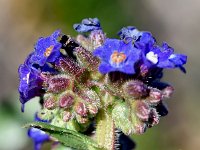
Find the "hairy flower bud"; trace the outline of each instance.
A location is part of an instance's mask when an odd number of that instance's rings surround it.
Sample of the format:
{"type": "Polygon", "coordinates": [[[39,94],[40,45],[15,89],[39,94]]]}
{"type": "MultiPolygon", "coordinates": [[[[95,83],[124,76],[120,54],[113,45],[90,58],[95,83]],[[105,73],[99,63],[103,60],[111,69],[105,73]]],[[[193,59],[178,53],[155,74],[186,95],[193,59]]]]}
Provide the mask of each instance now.
{"type": "Polygon", "coordinates": [[[87,110],[88,112],[86,105],[84,103],[80,102],[78,102],[75,107],[75,110],[78,115],[83,116],[87,116],[87,110]]]}
{"type": "Polygon", "coordinates": [[[136,101],[135,104],[135,112],[138,118],[143,121],[148,121],[150,113],[150,107],[149,106],[146,102],[142,101],[136,101]]]}
{"type": "Polygon", "coordinates": [[[73,95],[70,93],[64,93],[66,94],[62,94],[59,98],[59,106],[63,108],[69,108],[73,105],[74,101],[74,95],[73,95]]]}
{"type": "Polygon", "coordinates": [[[63,120],[63,121],[67,122],[71,119],[72,115],[71,112],[67,111],[64,111],[63,114],[63,118],[62,116],[63,120]]]}
{"type": "Polygon", "coordinates": [[[56,105],[56,101],[54,97],[52,96],[50,96],[44,99],[44,105],[43,103],[44,108],[50,109],[50,110],[55,108],[57,104],[56,105]]]}
{"type": "Polygon", "coordinates": [[[147,101],[151,103],[152,104],[157,104],[161,101],[162,97],[163,96],[161,91],[155,88],[151,88],[149,94],[149,98],[148,96],[147,101]]]}
{"type": "Polygon", "coordinates": [[[79,124],[84,124],[88,122],[89,121],[87,117],[82,116],[78,115],[76,115],[76,118],[77,122],[81,123],[79,124]]]}
{"type": "Polygon", "coordinates": [[[142,82],[138,80],[132,80],[127,82],[123,85],[123,87],[124,95],[130,97],[132,97],[136,99],[142,98],[147,96],[149,91],[146,85],[142,82]]]}
{"type": "Polygon", "coordinates": [[[148,123],[149,127],[151,127],[158,124],[160,119],[159,115],[156,109],[154,108],[152,108],[150,114],[149,120],[148,123]]]}
{"type": "Polygon", "coordinates": [[[95,49],[103,44],[106,38],[105,33],[104,34],[102,30],[96,30],[92,32],[91,31],[90,38],[92,45],[94,50],[95,49]]]}
{"type": "Polygon", "coordinates": [[[48,86],[49,84],[48,89],[48,91],[54,93],[59,93],[65,90],[70,87],[71,81],[70,83],[70,78],[68,76],[62,75],[56,75],[54,76],[48,80],[48,86]]]}
{"type": "Polygon", "coordinates": [[[139,122],[135,124],[133,128],[134,128],[133,133],[136,134],[142,134],[146,131],[147,127],[145,123],[141,122],[139,122]]]}
{"type": "Polygon", "coordinates": [[[171,86],[167,86],[166,88],[162,90],[163,94],[163,97],[166,98],[170,98],[172,95],[174,91],[174,88],[171,86]]]}
{"type": "Polygon", "coordinates": [[[75,53],[79,60],[84,66],[86,68],[91,71],[96,71],[98,70],[98,66],[100,62],[100,60],[96,57],[89,51],[85,49],[82,47],[78,47],[75,49],[75,53]]]}
{"type": "Polygon", "coordinates": [[[94,115],[98,113],[98,107],[95,105],[89,104],[87,107],[88,110],[90,114],[94,115]]]}

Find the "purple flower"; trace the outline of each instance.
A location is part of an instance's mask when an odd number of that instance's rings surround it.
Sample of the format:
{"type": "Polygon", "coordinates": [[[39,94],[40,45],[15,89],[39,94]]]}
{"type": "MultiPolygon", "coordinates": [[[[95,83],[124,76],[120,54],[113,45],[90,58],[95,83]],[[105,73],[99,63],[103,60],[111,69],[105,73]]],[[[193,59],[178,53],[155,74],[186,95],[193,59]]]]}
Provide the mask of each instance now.
{"type": "Polygon", "coordinates": [[[73,27],[77,32],[89,32],[95,30],[101,30],[100,22],[99,22],[98,18],[86,18],[88,19],[83,19],[81,23],[79,24],[74,24],[73,27]]]}
{"type": "Polygon", "coordinates": [[[22,111],[24,111],[24,105],[27,101],[36,96],[40,96],[42,93],[42,82],[43,82],[40,76],[40,72],[37,70],[28,66],[27,63],[28,63],[28,59],[25,63],[25,64],[20,65],[18,70],[19,76],[20,81],[18,89],[20,94],[20,101],[22,104],[22,111]]]}
{"type": "MultiPolygon", "coordinates": [[[[49,135],[45,133],[45,132],[39,129],[35,128],[30,128],[28,131],[28,135],[34,142],[34,149],[36,150],[40,150],[43,143],[50,140],[50,139],[49,135]]],[[[36,113],[35,117],[35,121],[43,122],[47,122],[48,124],[48,121],[46,120],[42,120],[39,118],[38,117],[36,113]]]]}
{"type": "Polygon", "coordinates": [[[160,68],[174,68],[178,67],[182,69],[184,71],[183,65],[187,62],[187,56],[182,54],[174,54],[174,49],[170,47],[169,46],[166,42],[163,42],[163,43],[162,47],[156,46],[152,46],[150,50],[149,48],[149,51],[145,53],[143,53],[143,61],[146,66],[151,66],[153,65],[160,68]]]}
{"type": "Polygon", "coordinates": [[[31,60],[30,60],[32,64],[38,64],[40,66],[44,66],[46,62],[54,62],[60,55],[61,42],[60,44],[57,40],[60,35],[60,31],[58,30],[51,35],[51,36],[43,38],[43,37],[38,40],[35,46],[35,50],[32,56],[31,55],[31,60]]]}
{"type": "Polygon", "coordinates": [[[139,60],[140,56],[140,50],[135,48],[132,44],[131,42],[127,43],[123,42],[125,41],[114,39],[106,39],[104,44],[96,49],[93,54],[101,59],[101,63],[99,67],[99,71],[103,74],[110,73],[108,72],[118,71],[123,72],[129,74],[133,74],[135,73],[134,64],[139,60]]]}

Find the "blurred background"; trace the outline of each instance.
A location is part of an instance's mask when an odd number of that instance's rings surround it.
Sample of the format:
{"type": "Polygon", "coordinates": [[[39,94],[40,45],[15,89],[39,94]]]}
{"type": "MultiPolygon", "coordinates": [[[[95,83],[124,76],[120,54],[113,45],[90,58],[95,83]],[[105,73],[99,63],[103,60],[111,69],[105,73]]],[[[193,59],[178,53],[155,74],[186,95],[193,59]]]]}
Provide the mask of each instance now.
{"type": "Polygon", "coordinates": [[[177,53],[183,53],[188,55],[188,62],[186,66],[187,74],[183,74],[178,70],[166,70],[163,80],[171,83],[175,88],[175,93],[172,98],[168,101],[169,112],[168,116],[161,118],[160,124],[150,129],[143,135],[133,136],[137,144],[136,150],[200,150],[200,101],[199,97],[200,93],[200,65],[200,30],[199,26],[200,22],[200,0],[169,0],[165,1],[161,0],[84,0],[27,0],[0,0],[0,150],[21,150],[32,149],[32,144],[30,139],[26,135],[26,129],[22,129],[22,125],[29,121],[33,121],[33,113],[39,109],[38,99],[32,100],[26,104],[25,113],[21,113],[20,107],[19,96],[17,91],[18,81],[18,75],[17,71],[19,64],[21,64],[29,53],[33,50],[33,45],[40,36],[47,36],[57,29],[61,29],[65,34],[77,35],[71,26],[75,23],[79,23],[83,18],[94,17],[98,17],[104,30],[109,37],[117,37],[116,34],[123,26],[134,25],[140,30],[151,31],[159,43],[166,41],[175,49],[177,53]]]}

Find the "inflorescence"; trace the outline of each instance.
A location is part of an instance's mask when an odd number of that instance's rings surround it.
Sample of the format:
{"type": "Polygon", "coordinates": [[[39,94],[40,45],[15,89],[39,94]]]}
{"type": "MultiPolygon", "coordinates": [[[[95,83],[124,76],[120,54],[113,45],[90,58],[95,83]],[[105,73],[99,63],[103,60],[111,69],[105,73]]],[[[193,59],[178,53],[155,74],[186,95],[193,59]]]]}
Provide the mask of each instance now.
{"type": "MultiPolygon", "coordinates": [[[[51,36],[39,38],[34,47],[34,51],[30,53],[24,63],[19,66],[19,76],[20,82],[19,86],[20,100],[23,112],[25,103],[37,96],[41,98],[42,109],[36,113],[36,121],[41,121],[52,125],[77,131],[84,134],[92,124],[95,124],[95,119],[100,110],[109,110],[116,128],[120,129],[125,135],[144,133],[146,129],[159,123],[160,117],[167,115],[168,111],[164,101],[171,96],[174,90],[172,86],[166,83],[160,81],[163,75],[163,70],[178,68],[182,71],[186,72],[183,66],[187,60],[187,56],[182,54],[176,54],[173,49],[165,42],[161,46],[157,44],[155,39],[150,32],[140,31],[131,26],[123,27],[118,33],[120,39],[112,39],[107,37],[103,31],[97,18],[91,19],[85,19],[79,24],[74,24],[74,29],[80,33],[75,39],[68,35],[64,35],[60,30],[55,31],[51,36]],[[105,101],[105,95],[109,98],[105,101]]],[[[42,131],[38,129],[31,128],[28,135],[34,139],[36,149],[39,149],[42,143],[52,139],[42,131]]]]}

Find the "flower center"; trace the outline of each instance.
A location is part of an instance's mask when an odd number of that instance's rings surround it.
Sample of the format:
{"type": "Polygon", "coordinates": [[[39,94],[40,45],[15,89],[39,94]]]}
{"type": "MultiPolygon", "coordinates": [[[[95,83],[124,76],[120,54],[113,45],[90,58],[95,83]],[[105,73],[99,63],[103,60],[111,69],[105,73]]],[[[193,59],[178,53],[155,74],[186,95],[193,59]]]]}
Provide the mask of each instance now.
{"type": "Polygon", "coordinates": [[[46,49],[44,53],[45,58],[46,57],[50,56],[51,53],[54,47],[52,44],[51,46],[46,49]]]}
{"type": "Polygon", "coordinates": [[[112,55],[111,56],[112,63],[113,62],[117,64],[121,63],[122,62],[126,59],[126,55],[122,52],[120,52],[114,51],[112,55]]]}

